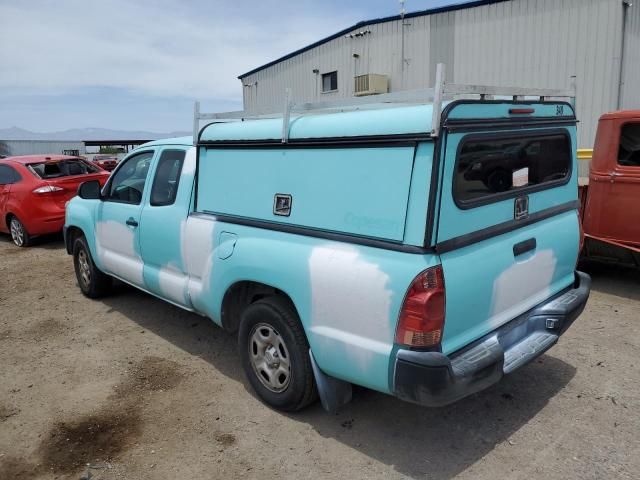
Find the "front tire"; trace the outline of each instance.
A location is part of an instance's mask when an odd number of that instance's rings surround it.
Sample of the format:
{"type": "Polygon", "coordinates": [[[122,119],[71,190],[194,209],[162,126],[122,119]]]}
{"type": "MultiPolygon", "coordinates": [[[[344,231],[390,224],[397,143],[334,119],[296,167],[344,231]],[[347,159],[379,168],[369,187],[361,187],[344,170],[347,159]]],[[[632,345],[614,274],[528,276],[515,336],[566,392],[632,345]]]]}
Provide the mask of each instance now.
{"type": "Polygon", "coordinates": [[[88,246],[84,237],[80,237],[74,240],[73,251],[74,267],[78,284],[83,294],[89,298],[98,298],[106,295],[110,292],[112,284],[112,278],[99,270],[94,263],[88,246]]]}
{"type": "Polygon", "coordinates": [[[30,246],[32,241],[31,237],[22,223],[16,216],[12,216],[9,223],[11,238],[15,245],[22,248],[30,246]]]}
{"type": "Polygon", "coordinates": [[[240,323],[238,340],[242,365],[248,380],[260,399],[273,408],[284,411],[297,411],[308,405],[316,399],[317,395],[309,353],[309,346],[295,309],[287,300],[277,297],[270,297],[256,301],[244,310],[240,323]]]}

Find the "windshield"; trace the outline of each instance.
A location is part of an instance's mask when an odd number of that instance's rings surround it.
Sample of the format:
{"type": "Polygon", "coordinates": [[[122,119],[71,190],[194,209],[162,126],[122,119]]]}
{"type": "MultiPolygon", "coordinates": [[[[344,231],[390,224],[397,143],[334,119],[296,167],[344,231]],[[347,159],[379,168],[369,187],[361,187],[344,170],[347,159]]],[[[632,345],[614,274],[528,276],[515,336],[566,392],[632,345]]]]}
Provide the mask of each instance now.
{"type": "Polygon", "coordinates": [[[71,176],[84,175],[98,173],[100,170],[96,167],[80,159],[68,159],[54,162],[46,162],[29,164],[28,167],[36,176],[42,179],[50,179],[71,176]]]}

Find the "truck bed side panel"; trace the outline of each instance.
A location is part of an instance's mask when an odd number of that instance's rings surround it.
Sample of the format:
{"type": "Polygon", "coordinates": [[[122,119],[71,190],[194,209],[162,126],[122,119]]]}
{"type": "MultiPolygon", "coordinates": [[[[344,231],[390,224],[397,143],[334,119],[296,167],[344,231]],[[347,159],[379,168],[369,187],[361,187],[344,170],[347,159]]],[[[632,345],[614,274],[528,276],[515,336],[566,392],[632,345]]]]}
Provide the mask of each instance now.
{"type": "Polygon", "coordinates": [[[299,314],[315,357],[321,369],[330,375],[383,392],[390,392],[388,372],[398,314],[406,290],[412,279],[421,271],[437,263],[437,256],[402,253],[375,248],[342,243],[262,229],[216,222],[212,216],[195,214],[189,217],[186,230],[187,265],[190,270],[189,290],[194,307],[220,323],[221,307],[225,291],[235,283],[246,280],[260,282],[283,291],[293,300],[299,314]],[[231,257],[221,259],[219,242],[223,232],[237,234],[237,241],[231,257]]]}

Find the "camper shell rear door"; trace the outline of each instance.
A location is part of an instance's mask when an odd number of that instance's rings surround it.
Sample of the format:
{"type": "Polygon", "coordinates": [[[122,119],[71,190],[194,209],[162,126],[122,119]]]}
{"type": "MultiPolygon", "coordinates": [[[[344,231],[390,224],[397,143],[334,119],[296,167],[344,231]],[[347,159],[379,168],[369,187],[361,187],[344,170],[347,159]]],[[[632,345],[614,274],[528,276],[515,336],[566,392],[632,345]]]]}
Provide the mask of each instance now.
{"type": "Polygon", "coordinates": [[[577,211],[576,123],[572,106],[564,103],[463,102],[453,102],[446,108],[440,144],[440,196],[433,237],[443,265],[446,289],[446,316],[442,348],[445,354],[453,353],[525,312],[572,284],[579,247],[579,227],[577,211]]]}

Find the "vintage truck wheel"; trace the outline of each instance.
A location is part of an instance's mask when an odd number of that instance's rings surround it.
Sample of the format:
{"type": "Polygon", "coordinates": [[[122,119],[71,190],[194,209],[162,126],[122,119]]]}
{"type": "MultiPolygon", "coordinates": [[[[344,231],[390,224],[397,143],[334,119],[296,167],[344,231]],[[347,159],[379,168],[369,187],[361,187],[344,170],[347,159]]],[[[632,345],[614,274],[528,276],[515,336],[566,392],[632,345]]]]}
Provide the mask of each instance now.
{"type": "Polygon", "coordinates": [[[257,301],[246,308],[242,315],[238,339],[241,358],[246,376],[261,400],[273,408],[285,411],[296,411],[302,409],[316,399],[316,391],[309,353],[309,346],[295,309],[284,299],[276,297],[269,297],[257,301]]]}
{"type": "Polygon", "coordinates": [[[78,284],[83,294],[90,298],[99,298],[109,293],[112,285],[112,278],[99,270],[94,263],[88,246],[84,237],[79,237],[74,241],[73,250],[74,267],[78,284]]]}

